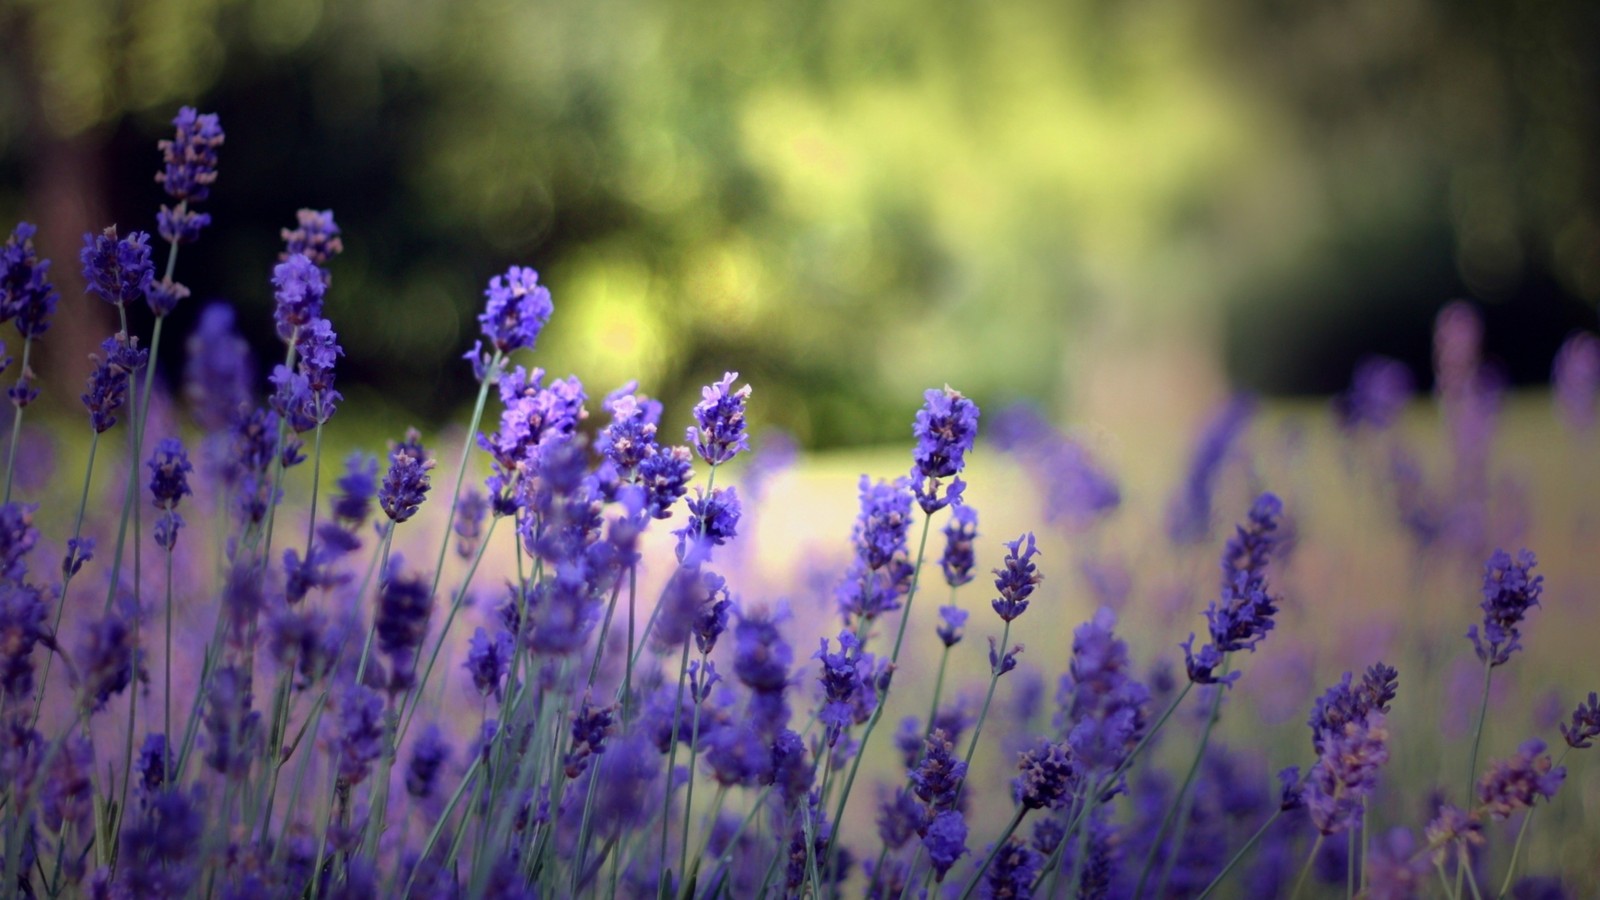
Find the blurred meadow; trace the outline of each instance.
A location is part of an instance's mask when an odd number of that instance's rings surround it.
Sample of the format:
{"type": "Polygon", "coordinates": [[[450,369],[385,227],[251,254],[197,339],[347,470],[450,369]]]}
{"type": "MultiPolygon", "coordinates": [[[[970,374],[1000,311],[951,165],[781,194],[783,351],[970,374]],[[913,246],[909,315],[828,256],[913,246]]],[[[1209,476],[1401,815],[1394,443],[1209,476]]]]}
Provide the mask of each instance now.
{"type": "MultiPolygon", "coordinates": [[[[1559,407],[1549,388],[1552,360],[1574,332],[1595,330],[1600,271],[1600,8],[1591,3],[1285,2],[794,3],[737,9],[711,2],[518,3],[501,0],[0,0],[0,222],[33,221],[62,299],[54,328],[32,357],[44,392],[27,414],[17,486],[54,554],[69,531],[87,451],[77,391],[117,313],[84,293],[76,261],[83,233],[149,227],[161,191],[150,179],[177,106],[218,113],[228,135],[207,210],[218,224],[179,266],[193,297],[169,316],[148,440],[193,428],[182,401],[185,342],[207,300],[231,301],[261,381],[284,352],[272,328],[272,268],[297,208],[332,209],[343,235],[325,311],[339,330],[341,408],[322,441],[322,491],[349,451],[380,452],[414,423],[438,460],[434,499],[397,545],[424,563],[448,534],[447,497],[477,385],[467,364],[487,279],[513,263],[535,267],[556,308],[529,363],[583,380],[596,435],[602,396],[630,379],[663,403],[662,443],[678,443],[702,387],[729,370],[749,385],[753,460],[728,464],[746,509],[717,566],[744,605],[789,604],[800,697],[815,695],[811,647],[839,626],[835,589],[851,558],[858,478],[904,474],[922,391],[951,384],[983,409],[965,498],[982,516],[967,641],[951,657],[949,700],[977,707],[991,666],[980,646],[1001,627],[989,612],[988,576],[1016,534],[1037,532],[1043,581],[971,775],[975,859],[1011,813],[1010,780],[1024,730],[1047,727],[1076,626],[1109,607],[1143,677],[1163,659],[1183,683],[1182,639],[1205,629],[1222,545],[1262,490],[1283,498],[1290,549],[1272,563],[1279,627],[1240,667],[1212,740],[1239,751],[1246,782],[1314,759],[1305,726],[1312,699],[1345,673],[1382,660],[1400,669],[1390,751],[1369,830],[1427,824],[1435,791],[1460,792],[1483,673],[1465,631],[1478,620],[1488,551],[1534,549],[1546,586],[1513,664],[1495,669],[1480,765],[1537,736],[1562,748],[1556,725],[1600,682],[1600,488],[1595,427],[1559,407]],[[1393,426],[1340,420],[1353,370],[1372,354],[1398,359],[1414,384],[1393,426]],[[1237,437],[1218,450],[1197,530],[1176,537],[1172,519],[1206,450],[1201,432],[1232,402],[1254,404],[1237,437]],[[1463,401],[1453,395],[1435,332],[1439,310],[1458,299],[1484,322],[1463,401]],[[1094,469],[1116,486],[1113,501],[1091,509],[1070,479],[1094,469]],[[1043,438],[999,426],[1018,403],[1059,429],[1043,438]]],[[[1600,892],[1600,767],[1575,750],[1564,787],[1531,831],[1520,871],[1562,876],[1569,897],[1600,892]]],[[[938,610],[953,590],[927,574],[930,598],[914,610],[885,727],[926,713],[938,610]]],[[[439,671],[461,673],[471,629],[496,622],[493,604],[521,560],[505,538],[491,547],[439,671]]],[[[1192,699],[1153,756],[1181,772],[1206,711],[1192,699]]],[[[222,516],[175,552],[195,572],[219,571],[228,524],[222,516]]],[[[476,730],[489,702],[454,683],[431,687],[445,721],[476,730]]],[[[673,572],[671,534],[647,533],[639,596],[655,597],[673,572]]],[[[846,843],[877,848],[870,783],[839,827],[846,843]]],[[[865,751],[864,782],[902,776],[887,730],[865,751]]],[[[214,597],[181,598],[183,631],[202,644],[214,625],[214,597]]],[[[303,467],[285,481],[288,534],[301,533],[311,488],[303,467]]],[[[1495,888],[1522,819],[1488,825],[1495,888]]],[[[128,476],[114,452],[92,497],[114,508],[128,476]]],[[[88,521],[101,549],[116,543],[115,517],[88,521]]],[[[69,620],[100,605],[93,591],[68,601],[69,620]]],[[[1236,849],[1256,822],[1218,824],[1236,849]]],[[[473,450],[467,483],[489,474],[488,456],[473,450]]],[[[468,564],[449,559],[441,584],[460,585],[468,564]]],[[[122,722],[99,722],[99,740],[119,746],[122,722]]],[[[140,304],[127,314],[140,335],[153,318],[140,304]]],[[[1317,890],[1343,889],[1342,860],[1317,890]]],[[[177,676],[197,697],[202,674],[177,676]]]]}

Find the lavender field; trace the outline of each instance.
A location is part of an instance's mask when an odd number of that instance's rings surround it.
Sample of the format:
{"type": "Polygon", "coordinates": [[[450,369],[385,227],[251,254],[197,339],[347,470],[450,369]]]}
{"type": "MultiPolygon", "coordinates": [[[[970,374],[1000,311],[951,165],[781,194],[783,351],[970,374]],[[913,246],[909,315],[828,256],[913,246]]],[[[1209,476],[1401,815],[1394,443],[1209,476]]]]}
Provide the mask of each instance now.
{"type": "Polygon", "coordinates": [[[948,384],[905,396],[900,444],[808,454],[780,431],[752,429],[764,388],[733,371],[705,386],[693,409],[665,410],[646,383],[594,384],[540,368],[539,335],[563,310],[560,284],[545,285],[526,259],[486,278],[479,333],[461,341],[453,377],[476,386],[477,405],[436,434],[344,400],[337,387],[344,342],[368,317],[339,318],[341,233],[333,211],[301,210],[271,267],[272,320],[190,297],[184,270],[229,223],[206,214],[211,192],[226,187],[225,122],[185,107],[151,158],[163,196],[151,222],[85,234],[79,259],[40,259],[31,223],[16,224],[0,258],[11,424],[0,513],[0,886],[23,897],[1589,897],[1600,889],[1600,782],[1588,750],[1599,735],[1600,483],[1594,477],[1600,338],[1575,333],[1553,361],[1550,390],[1508,392],[1485,357],[1484,321],[1468,302],[1442,304],[1434,325],[1432,392],[1400,362],[1369,358],[1333,402],[1267,402],[1244,394],[1148,399],[1130,386],[1112,415],[1062,416],[1026,403],[979,403],[948,384]],[[105,338],[87,385],[48,383],[29,366],[51,324],[110,303],[123,328],[105,338]],[[282,362],[260,383],[244,335],[276,334],[282,362]],[[190,334],[165,328],[181,304],[204,305],[190,334]],[[81,267],[86,295],[58,293],[54,276],[81,267]],[[183,360],[176,384],[158,378],[151,356],[183,360]]]}

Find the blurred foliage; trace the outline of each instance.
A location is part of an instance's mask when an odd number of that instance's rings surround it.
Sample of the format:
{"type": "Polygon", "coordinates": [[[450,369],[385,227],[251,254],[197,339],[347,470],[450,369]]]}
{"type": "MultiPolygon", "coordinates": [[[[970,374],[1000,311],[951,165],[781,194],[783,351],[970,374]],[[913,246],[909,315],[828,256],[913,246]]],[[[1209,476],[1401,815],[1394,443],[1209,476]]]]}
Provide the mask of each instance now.
{"type": "MultiPolygon", "coordinates": [[[[1425,359],[1431,311],[1456,293],[1500,304],[1516,339],[1502,348],[1520,377],[1541,377],[1555,344],[1600,295],[1600,199],[1596,195],[1597,8],[1584,2],[1488,3],[1257,0],[1027,3],[800,2],[730,11],[724,3],[621,0],[560,4],[483,0],[6,0],[0,7],[0,214],[44,218],[42,163],[64,145],[91,148],[74,187],[113,220],[148,228],[157,200],[154,145],[180,103],[220,112],[229,136],[211,208],[218,224],[178,266],[199,297],[228,296],[264,323],[278,232],[301,206],[334,208],[346,237],[328,308],[349,353],[345,375],[428,417],[443,418],[472,390],[461,363],[486,278],[515,262],[538,267],[558,304],[537,360],[555,373],[578,372],[596,395],[633,376],[683,417],[697,386],[734,367],[759,387],[758,413],[815,446],[899,436],[921,388],[948,381],[984,401],[1026,395],[1083,404],[1092,372],[1164,365],[1175,341],[1225,355],[1234,376],[1265,390],[1329,389],[1364,348],[1425,359]]],[[[261,357],[279,353],[262,327],[261,357]]]]}

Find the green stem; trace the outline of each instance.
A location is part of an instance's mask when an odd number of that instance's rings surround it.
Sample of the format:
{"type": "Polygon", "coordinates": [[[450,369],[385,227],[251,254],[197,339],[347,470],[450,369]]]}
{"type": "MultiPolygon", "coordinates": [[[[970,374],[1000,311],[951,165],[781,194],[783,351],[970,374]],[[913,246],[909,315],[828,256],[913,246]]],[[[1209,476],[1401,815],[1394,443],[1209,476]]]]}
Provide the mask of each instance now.
{"type": "Polygon", "coordinates": [[[172,613],[173,601],[173,549],[169,546],[165,555],[165,662],[163,739],[166,745],[163,758],[164,772],[164,784],[170,784],[174,762],[170,750],[172,738],[172,717],[171,713],[172,699],[173,617],[172,613]]]}
{"type": "MultiPolygon", "coordinates": [[[[1007,620],[1004,625],[998,655],[991,671],[991,678],[979,716],[975,724],[964,758],[964,769],[970,774],[972,760],[1000,677],[1003,672],[1004,657],[1007,651],[1011,621],[1007,620]]],[[[958,794],[966,779],[965,775],[957,785],[958,794]]]]}
{"type": "MultiPolygon", "coordinates": [[[[1188,812],[1193,802],[1188,793],[1204,757],[1226,687],[1223,682],[1214,684],[1215,691],[1204,729],[1189,769],[1160,826],[1145,860],[1135,891],[1135,897],[1142,897],[1147,879],[1168,829],[1173,828],[1172,852],[1163,867],[1156,889],[1158,896],[1164,887],[1177,856],[1182,837],[1187,825],[1188,812]]],[[[1219,671],[1225,675],[1229,668],[1231,654],[1225,654],[1219,671]]]]}
{"type": "MultiPolygon", "coordinates": [[[[92,431],[91,442],[71,541],[68,546],[73,548],[82,536],[82,530],[100,433],[92,431]]],[[[63,583],[58,595],[52,620],[51,635],[59,638],[59,629],[70,584],[74,574],[69,567],[63,574],[63,583]]],[[[42,709],[47,681],[55,654],[51,653],[46,655],[38,685],[30,728],[36,724],[42,709]]]]}
{"type": "MultiPolygon", "coordinates": [[[[20,403],[16,403],[5,477],[4,502],[10,503],[12,494],[14,467],[22,424],[24,407],[20,403]]],[[[19,381],[27,376],[31,352],[32,334],[25,338],[19,381]]]]}
{"type": "Polygon", "coordinates": [[[156,319],[153,327],[150,352],[145,367],[145,376],[141,392],[139,406],[135,409],[127,484],[112,562],[111,574],[105,608],[107,614],[111,611],[118,588],[130,517],[134,519],[136,574],[134,588],[136,600],[140,589],[137,581],[138,539],[138,514],[137,501],[140,479],[138,473],[154,371],[159,351],[165,316],[156,319]]]}
{"type": "Polygon", "coordinates": [[[671,781],[675,768],[683,693],[686,678],[690,641],[685,640],[681,654],[679,675],[674,706],[667,768],[667,786],[664,792],[658,859],[658,871],[665,879],[671,798],[673,793],[671,781]]]}
{"type": "Polygon", "coordinates": [[[1195,900],[1202,900],[1211,895],[1266,832],[1281,814],[1282,810],[1278,809],[1269,817],[1251,837],[1233,856],[1222,870],[1198,896],[1195,900]]]}
{"type": "Polygon", "coordinates": [[[1469,760],[1467,788],[1462,807],[1472,806],[1473,789],[1477,781],[1477,762],[1487,711],[1493,666],[1492,659],[1485,661],[1482,695],[1469,760]]]}
{"type": "MultiPolygon", "coordinates": [[[[695,696],[694,701],[695,705],[692,719],[690,752],[686,788],[686,796],[682,824],[679,877],[685,878],[687,872],[693,797],[697,758],[700,717],[702,705],[699,698],[695,696]]],[[[705,683],[707,654],[701,653],[699,673],[703,690],[708,689],[705,683]]],[[[689,643],[686,639],[685,646],[686,651],[689,643]]]]}
{"type": "Polygon", "coordinates": [[[1305,885],[1313,868],[1316,859],[1324,840],[1326,836],[1319,833],[1303,866],[1288,900],[1297,900],[1305,885]]]}

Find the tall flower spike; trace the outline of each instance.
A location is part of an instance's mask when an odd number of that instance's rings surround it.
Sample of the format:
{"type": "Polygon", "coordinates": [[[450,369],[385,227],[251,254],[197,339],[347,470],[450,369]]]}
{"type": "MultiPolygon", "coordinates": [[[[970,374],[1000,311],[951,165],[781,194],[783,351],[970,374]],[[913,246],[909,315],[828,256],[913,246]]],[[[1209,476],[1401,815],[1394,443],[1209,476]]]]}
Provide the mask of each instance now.
{"type": "Polygon", "coordinates": [[[738,376],[738,372],[727,372],[721,380],[703,388],[701,401],[692,409],[696,424],[688,429],[686,439],[706,462],[713,466],[729,461],[740,452],[749,449],[745,415],[752,388],[747,384],[737,390],[731,388],[738,376]]]}
{"type": "Polygon", "coordinates": [[[279,337],[287,343],[293,339],[298,329],[321,317],[324,298],[327,288],[322,271],[305,254],[294,254],[274,267],[272,277],[275,300],[274,316],[279,337]]]}
{"type": "Polygon", "coordinates": [[[175,209],[163,205],[158,214],[158,229],[163,238],[173,244],[194,242],[202,229],[210,224],[210,215],[193,211],[194,205],[207,199],[210,187],[217,178],[217,150],[224,143],[225,135],[216,114],[200,114],[192,107],[182,107],[173,122],[177,132],[173,140],[162,140],[157,144],[163,155],[163,170],[154,177],[168,195],[180,203],[175,209]]]}
{"type": "Polygon", "coordinates": [[[92,426],[97,433],[103,433],[116,423],[115,413],[125,399],[131,375],[145,364],[147,352],[138,348],[138,339],[120,332],[104,341],[101,347],[102,353],[90,377],[87,391],[81,398],[90,414],[92,426]]]}
{"type": "Polygon", "coordinates": [[[28,222],[19,222],[0,251],[0,320],[14,320],[20,334],[25,338],[41,336],[49,327],[58,296],[48,279],[49,260],[39,260],[32,241],[37,228],[28,222]]]}
{"type": "Polygon", "coordinates": [[[279,256],[280,262],[285,262],[292,256],[298,254],[304,255],[314,264],[325,269],[326,265],[336,256],[343,252],[340,227],[335,223],[332,209],[319,211],[308,209],[301,209],[296,212],[297,225],[294,229],[282,228],[280,235],[285,244],[285,249],[279,256]]]}
{"type": "Polygon", "coordinates": [[[215,302],[202,309],[198,323],[186,342],[187,360],[184,373],[184,393],[196,420],[206,432],[218,432],[229,427],[251,404],[255,372],[248,343],[235,331],[235,312],[227,303],[215,302]]]}
{"type": "Polygon", "coordinates": [[[1188,673],[1192,682],[1203,684],[1221,683],[1230,684],[1238,677],[1237,671],[1221,678],[1214,673],[1226,654],[1248,649],[1252,651],[1274,626],[1278,599],[1267,590],[1266,567],[1278,542],[1279,521],[1282,514],[1282,502],[1272,493],[1262,493],[1253,504],[1246,523],[1239,526],[1227,543],[1221,558],[1222,582],[1221,596],[1205,610],[1211,640],[1198,652],[1193,651],[1193,634],[1183,645],[1188,673]]]}
{"type": "Polygon", "coordinates": [[[174,546],[178,530],[185,524],[176,509],[182,497],[192,493],[187,478],[193,467],[181,442],[176,438],[170,437],[162,440],[147,464],[151,471],[150,489],[154,505],[163,511],[156,524],[155,538],[159,546],[169,550],[174,546]]]}
{"type": "Polygon", "coordinates": [[[943,497],[939,496],[939,480],[959,474],[964,468],[965,454],[971,450],[976,439],[979,410],[973,402],[947,385],[942,389],[930,389],[925,392],[925,404],[916,415],[913,424],[913,433],[917,440],[913,453],[912,483],[919,503],[925,512],[931,514],[959,497],[963,485],[958,478],[943,497]]]}
{"type": "Polygon", "coordinates": [[[1496,550],[1485,565],[1482,608],[1484,615],[1482,631],[1474,624],[1466,634],[1474,645],[1478,658],[1492,666],[1503,665],[1520,646],[1520,631],[1518,627],[1531,607],[1538,605],[1543,585],[1543,577],[1531,574],[1538,561],[1533,553],[1523,548],[1514,559],[1503,550],[1496,550]]]}
{"type": "Polygon", "coordinates": [[[486,302],[484,311],[479,317],[483,335],[499,353],[508,354],[524,349],[533,349],[540,332],[554,311],[549,289],[538,283],[538,274],[532,267],[512,266],[505,274],[492,277],[485,291],[486,302]]]}
{"type": "Polygon", "coordinates": [[[426,457],[420,441],[420,434],[414,429],[408,429],[405,441],[394,446],[390,455],[390,465],[378,493],[379,503],[386,515],[396,523],[404,522],[416,513],[431,486],[428,472],[435,466],[435,460],[426,457]]]}
{"type": "Polygon", "coordinates": [[[968,504],[955,506],[944,530],[946,546],[940,562],[947,583],[953,588],[961,586],[972,580],[971,571],[975,564],[974,541],[977,536],[978,512],[968,504]]]}
{"type": "Polygon", "coordinates": [[[1531,738],[1522,744],[1512,757],[1494,762],[1477,784],[1478,798],[1492,817],[1498,820],[1506,819],[1519,809],[1531,809],[1538,796],[1551,800],[1565,779],[1566,768],[1554,766],[1543,741],[1531,738]]]}
{"type": "Polygon", "coordinates": [[[119,308],[143,299],[154,275],[147,233],[135,232],[124,238],[119,238],[115,225],[106,228],[100,235],[85,234],[80,258],[87,292],[119,308]]]}
{"type": "Polygon", "coordinates": [[[1009,549],[1002,568],[994,570],[996,576],[995,586],[1000,596],[992,601],[992,606],[1004,621],[1012,621],[1025,612],[1029,604],[1028,598],[1042,578],[1032,560],[1037,553],[1034,534],[1029,532],[1004,545],[1009,549]]]}

